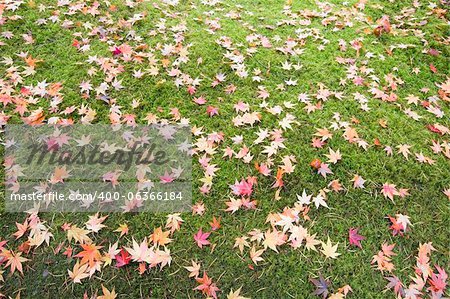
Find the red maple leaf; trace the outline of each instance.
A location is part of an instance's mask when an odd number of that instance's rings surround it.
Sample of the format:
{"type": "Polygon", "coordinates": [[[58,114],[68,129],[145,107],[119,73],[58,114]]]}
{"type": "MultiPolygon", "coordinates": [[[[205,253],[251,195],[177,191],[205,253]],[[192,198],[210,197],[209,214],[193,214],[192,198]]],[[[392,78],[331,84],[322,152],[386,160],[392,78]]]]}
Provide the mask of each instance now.
{"type": "Polygon", "coordinates": [[[122,248],[120,252],[120,253],[115,256],[116,262],[116,267],[119,268],[129,264],[131,260],[131,258],[130,254],[126,250],[122,248]]]}
{"type": "Polygon", "coordinates": [[[405,229],[402,223],[397,222],[397,219],[394,218],[390,216],[388,216],[390,221],[391,221],[392,225],[388,228],[392,230],[393,237],[394,236],[398,234],[402,236],[405,230],[405,229]]]}
{"type": "Polygon", "coordinates": [[[349,241],[351,245],[354,245],[360,248],[362,248],[361,241],[365,239],[365,237],[358,234],[358,228],[350,228],[349,231],[349,241]]]}
{"type": "Polygon", "coordinates": [[[216,292],[220,290],[219,289],[216,285],[216,284],[212,282],[212,279],[208,277],[206,272],[203,272],[203,277],[199,277],[195,279],[200,285],[195,288],[194,290],[198,290],[202,292],[204,294],[208,296],[210,296],[214,298],[218,298],[216,292]]]}
{"type": "Polygon", "coordinates": [[[432,64],[429,65],[431,71],[434,73],[438,72],[437,71],[437,68],[432,64]]]}

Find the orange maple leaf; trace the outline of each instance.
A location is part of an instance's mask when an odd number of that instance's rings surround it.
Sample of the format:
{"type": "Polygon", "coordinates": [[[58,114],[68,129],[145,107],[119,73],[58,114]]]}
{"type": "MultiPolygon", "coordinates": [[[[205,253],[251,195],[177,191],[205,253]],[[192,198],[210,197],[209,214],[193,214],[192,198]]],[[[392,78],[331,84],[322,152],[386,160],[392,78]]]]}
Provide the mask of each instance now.
{"type": "Polygon", "coordinates": [[[62,183],[64,183],[64,179],[68,178],[69,176],[69,172],[67,171],[65,166],[61,167],[56,167],[54,173],[51,178],[50,181],[50,183],[55,184],[59,182],[62,183]]]}
{"type": "Polygon", "coordinates": [[[3,249],[2,254],[1,252],[0,256],[4,257],[7,261],[6,265],[4,266],[6,267],[10,266],[10,270],[12,275],[14,273],[16,269],[22,274],[23,274],[22,262],[28,261],[28,259],[21,256],[23,252],[19,252],[15,253],[12,251],[8,251],[10,250],[3,249]]]}
{"type": "Polygon", "coordinates": [[[37,66],[35,65],[39,62],[43,62],[43,60],[39,59],[34,59],[30,54],[28,57],[24,58],[25,61],[27,65],[33,68],[37,66]]]}
{"type": "Polygon", "coordinates": [[[170,231],[163,232],[160,226],[154,230],[153,234],[151,234],[150,238],[153,243],[157,245],[164,246],[172,241],[172,239],[168,238],[170,231]]]}
{"type": "Polygon", "coordinates": [[[89,262],[89,266],[90,268],[94,267],[95,263],[100,260],[101,260],[101,255],[98,249],[100,249],[104,246],[97,246],[94,244],[81,244],[81,246],[84,250],[74,256],[76,257],[80,257],[82,258],[80,263],[83,265],[84,264],[88,262],[89,262]]]}
{"type": "Polygon", "coordinates": [[[28,222],[26,219],[25,222],[22,224],[16,222],[16,225],[18,229],[13,235],[15,236],[16,240],[23,236],[26,232],[28,229],[28,222]]]}

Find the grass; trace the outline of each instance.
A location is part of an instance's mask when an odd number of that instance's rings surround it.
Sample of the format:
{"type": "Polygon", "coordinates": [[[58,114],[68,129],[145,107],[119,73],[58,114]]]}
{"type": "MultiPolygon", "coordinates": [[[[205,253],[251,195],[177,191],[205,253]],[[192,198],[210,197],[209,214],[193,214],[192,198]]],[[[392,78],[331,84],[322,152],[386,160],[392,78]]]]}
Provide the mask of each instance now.
{"type": "MultiPolygon", "coordinates": [[[[119,75],[126,89],[111,92],[124,113],[135,113],[139,123],[145,123],[144,117],[151,112],[163,117],[170,117],[170,108],[177,107],[183,117],[188,117],[192,125],[203,126],[206,133],[221,131],[228,137],[243,135],[248,145],[254,140],[258,127],[235,128],[230,121],[236,114],[232,106],[240,100],[250,104],[252,111],[262,111],[261,100],[256,97],[258,85],[264,85],[271,95],[266,101],[271,105],[283,105],[284,100],[297,103],[297,95],[302,92],[314,95],[320,81],[331,90],[344,92],[343,100],[331,99],[324,103],[323,109],[307,115],[301,103],[288,112],[296,115],[299,125],[285,132],[286,147],[276,159],[278,163],[283,155],[294,155],[298,162],[294,173],[286,176],[280,200],[274,200],[273,180],[260,177],[254,196],[260,203],[256,211],[239,211],[234,214],[224,212],[230,192],[228,185],[249,175],[258,175],[253,165],[234,160],[223,160],[218,153],[211,161],[219,167],[211,193],[206,196],[197,191],[203,174],[199,165],[194,161],[194,202],[203,201],[207,209],[203,217],[183,214],[184,223],[169,247],[173,258],[172,265],[161,271],[154,269],[140,277],[134,265],[119,269],[107,267],[79,286],[69,281],[66,270],[73,268],[74,261],[52,251],[67,238],[60,228],[66,221],[82,226],[89,214],[42,213],[41,217],[49,224],[55,237],[49,247],[40,247],[29,254],[23,277],[18,274],[6,277],[0,292],[13,297],[20,293],[21,298],[81,298],[85,292],[91,296],[104,285],[110,289],[114,286],[120,298],[201,298],[193,289],[196,285],[183,267],[189,265],[192,259],[199,261],[222,290],[221,296],[242,286],[242,294],[254,298],[313,298],[313,285],[307,280],[321,273],[332,281],[332,291],[348,283],[354,289],[351,298],[394,298],[392,292],[384,292],[386,281],[381,273],[371,267],[370,262],[383,242],[396,243],[395,274],[406,281],[412,274],[419,243],[432,242],[437,251],[432,254],[432,265],[449,266],[450,211],[449,201],[441,191],[450,186],[450,162],[442,155],[434,155],[429,147],[433,139],[446,140],[424,128],[428,124],[439,123],[450,127],[450,105],[441,101],[445,117],[439,119],[417,107],[422,119],[414,122],[401,111],[408,106],[405,97],[412,94],[428,97],[419,91],[425,87],[430,89],[429,95],[435,95],[438,89],[435,83],[443,83],[450,72],[450,49],[438,40],[449,35],[448,21],[427,15],[428,10],[424,2],[414,15],[418,19],[427,16],[428,23],[420,28],[431,47],[442,52],[439,56],[423,55],[421,38],[409,31],[404,36],[363,34],[368,23],[355,21],[355,26],[336,32],[320,24],[320,19],[313,19],[310,27],[319,29],[321,36],[329,42],[323,51],[316,50],[321,41],[308,38],[303,55],[290,58],[272,49],[258,48],[257,53],[246,57],[245,64],[249,72],[259,67],[265,79],[262,83],[236,77],[223,57],[224,49],[215,42],[220,36],[228,36],[242,53],[249,47],[246,36],[252,33],[248,26],[253,26],[256,32],[271,38],[277,35],[283,40],[296,36],[295,30],[301,26],[282,26],[270,31],[265,25],[274,25],[288,17],[282,13],[284,1],[266,0],[225,1],[215,8],[203,5],[198,1],[186,1],[167,11],[182,13],[179,18],[166,17],[149,2],[143,2],[131,9],[116,0],[117,11],[111,13],[112,19],[129,18],[135,13],[145,11],[148,15],[132,28],[151,46],[172,42],[172,32],[164,32],[151,37],[147,34],[161,18],[167,18],[167,28],[186,22],[185,44],[191,43],[189,61],[181,70],[205,81],[195,95],[206,95],[209,104],[220,108],[218,117],[208,117],[204,108],[194,104],[183,88],[177,89],[166,74],[138,79],[132,77],[133,70],[146,69],[145,65],[126,64],[126,73],[119,75]],[[329,210],[312,208],[310,215],[312,221],[304,224],[323,241],[327,235],[335,242],[339,242],[340,258],[327,261],[318,253],[281,246],[280,253],[266,251],[263,256],[265,261],[251,269],[247,250],[243,256],[233,246],[235,238],[242,236],[254,228],[265,230],[270,227],[265,221],[269,212],[281,212],[285,206],[292,206],[303,189],[316,193],[330,182],[312,171],[309,162],[315,158],[324,159],[329,147],[341,151],[344,159],[333,167],[332,179],[338,179],[349,189],[345,192],[330,194],[328,200],[329,210]],[[385,60],[358,58],[358,67],[367,59],[367,65],[382,82],[386,74],[393,72],[405,82],[398,89],[399,100],[394,104],[374,99],[365,86],[339,85],[339,79],[346,77],[345,68],[336,62],[336,55],[354,59],[354,50],[338,51],[338,39],[348,41],[364,37],[362,55],[368,52],[385,55],[385,60]],[[385,145],[411,144],[413,152],[421,152],[437,161],[435,165],[420,164],[412,158],[408,160],[397,154],[388,158],[380,147],[371,146],[367,151],[345,141],[338,131],[323,149],[313,149],[310,144],[316,128],[328,127],[334,113],[340,113],[342,121],[350,121],[353,116],[361,122],[354,125],[361,137],[370,143],[377,137],[385,145]],[[222,218],[222,228],[211,236],[211,242],[217,245],[214,250],[197,248],[191,236],[201,227],[207,229],[213,216],[222,218]],[[386,216],[399,213],[410,216],[414,227],[403,237],[392,237],[386,216]],[[381,185],[386,181],[410,190],[411,196],[391,202],[380,194],[381,185]],[[219,71],[227,74],[227,84],[232,83],[239,88],[229,96],[220,88],[211,88],[209,83],[219,71]],[[349,246],[347,236],[349,227],[360,227],[360,233],[366,237],[361,251],[349,246]],[[207,33],[204,21],[209,11],[214,11],[210,19],[219,18],[222,29],[214,35],[207,33]],[[364,94],[369,100],[370,111],[362,112],[353,95],[357,92],[364,94]],[[367,181],[365,190],[353,190],[350,179],[360,173],[367,181]],[[300,71],[284,71],[280,64],[286,60],[304,65],[300,71]],[[275,87],[289,78],[297,79],[299,84],[278,92],[275,87]],[[395,49],[392,56],[386,54],[386,48],[399,43],[416,45],[405,50],[395,49]],[[231,11],[239,11],[242,18],[233,20],[224,16],[231,11]],[[130,102],[138,98],[142,103],[139,109],[132,109],[130,102]],[[431,63],[440,71],[434,75],[428,70],[431,63]],[[378,123],[380,119],[386,120],[389,127],[382,129],[378,123]],[[203,57],[203,64],[197,65],[197,57],[203,57]],[[416,75],[411,72],[416,67],[422,71],[416,75]]],[[[40,3],[55,5],[53,1],[25,2],[16,13],[23,19],[3,24],[1,31],[11,31],[16,35],[0,48],[0,57],[9,56],[18,61],[16,54],[25,52],[44,61],[38,64],[36,75],[24,78],[23,86],[41,81],[62,82],[64,98],[61,108],[87,103],[98,112],[95,122],[108,123],[109,108],[102,100],[81,99],[78,84],[87,79],[88,55],[111,56],[107,46],[96,38],[91,38],[91,50],[82,54],[71,46],[74,32],[79,31],[85,36],[88,31],[80,27],[72,30],[62,29],[59,23],[37,26],[36,19],[49,17],[56,7],[40,12],[36,8],[40,3]],[[31,32],[36,42],[32,45],[22,44],[21,34],[31,32]]],[[[105,245],[116,242],[118,235],[112,231],[124,222],[128,224],[131,233],[119,244],[130,245],[132,237],[138,240],[150,235],[154,228],[165,225],[166,215],[145,213],[135,214],[110,214],[105,223],[108,227],[95,236],[95,243],[105,245]]],[[[387,13],[393,21],[402,9],[410,6],[410,1],[369,1],[365,13],[374,20],[387,13]]],[[[24,222],[25,214],[0,213],[1,239],[7,239],[16,230],[15,222],[24,222]]],[[[264,112],[260,126],[271,130],[278,127],[279,117],[264,112]]],[[[98,18],[78,13],[60,18],[99,25],[98,18]]],[[[291,10],[318,9],[314,1],[294,1],[291,10]]],[[[253,146],[256,161],[263,161],[262,148],[253,146]]],[[[104,77],[100,72],[90,80],[96,86],[103,81],[104,77]]],[[[41,100],[29,108],[49,107],[49,100],[41,100]]],[[[13,115],[10,122],[21,123],[20,118],[6,107],[5,113],[13,115]]],[[[222,146],[238,147],[227,138],[222,146]]],[[[0,64],[0,73],[5,74],[7,66],[0,64]]],[[[341,7],[340,1],[330,1],[336,4],[335,10],[341,7]]],[[[17,246],[20,242],[10,241],[9,246],[17,246]]],[[[124,37],[127,32],[119,30],[118,35],[124,37]]]]}

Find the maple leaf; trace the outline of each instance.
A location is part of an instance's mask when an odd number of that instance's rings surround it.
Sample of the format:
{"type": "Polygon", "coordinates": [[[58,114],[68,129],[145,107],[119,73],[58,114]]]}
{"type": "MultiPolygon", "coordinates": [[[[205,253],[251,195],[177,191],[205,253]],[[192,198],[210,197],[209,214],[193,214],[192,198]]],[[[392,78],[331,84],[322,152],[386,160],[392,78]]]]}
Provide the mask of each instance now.
{"type": "Polygon", "coordinates": [[[264,251],[265,251],[264,249],[256,250],[257,249],[253,246],[250,251],[250,257],[253,262],[257,265],[257,263],[264,260],[261,256],[264,251]]]}
{"type": "Polygon", "coordinates": [[[131,260],[131,257],[127,250],[126,250],[122,248],[119,254],[115,256],[116,264],[115,266],[118,268],[125,266],[129,264],[131,260]]]}
{"type": "Polygon", "coordinates": [[[208,115],[211,117],[215,115],[218,115],[219,113],[219,108],[217,108],[212,106],[208,106],[206,110],[208,115]]]}
{"type": "Polygon", "coordinates": [[[234,185],[230,185],[230,187],[235,195],[247,196],[251,196],[251,195],[253,191],[252,186],[253,188],[253,184],[249,181],[243,179],[239,182],[236,181],[234,185]]]}
{"type": "Polygon", "coordinates": [[[212,282],[212,278],[211,280],[207,275],[206,271],[203,272],[203,277],[197,277],[196,280],[200,285],[195,288],[194,289],[194,290],[198,290],[202,292],[204,294],[208,296],[211,296],[216,299],[217,298],[217,294],[215,293],[220,290],[219,289],[216,285],[216,284],[212,282]]]}
{"type": "Polygon", "coordinates": [[[138,271],[140,275],[144,274],[147,270],[147,264],[145,262],[141,262],[140,264],[139,262],[138,271]]]}
{"type": "Polygon", "coordinates": [[[104,262],[104,266],[103,267],[110,265],[111,265],[113,259],[115,259],[115,256],[119,254],[120,252],[120,250],[118,248],[118,242],[115,242],[115,243],[111,245],[111,244],[109,245],[108,252],[107,252],[103,255],[102,260],[104,262]]]}
{"type": "Polygon", "coordinates": [[[125,248],[130,254],[133,261],[142,262],[147,262],[151,256],[151,251],[148,246],[147,239],[145,238],[139,245],[133,238],[132,242],[133,244],[133,248],[131,248],[125,247],[125,248]]]}
{"type": "Polygon", "coordinates": [[[79,261],[77,261],[72,271],[68,270],[69,277],[73,280],[74,283],[81,283],[81,280],[87,277],[89,277],[88,268],[88,264],[82,264],[80,265],[79,261]]]}
{"type": "Polygon", "coordinates": [[[264,235],[264,239],[263,244],[265,249],[269,248],[278,253],[276,246],[279,246],[285,243],[286,238],[285,234],[274,229],[273,231],[267,230],[264,235]]]}
{"type": "Polygon", "coordinates": [[[194,102],[199,105],[202,105],[206,103],[208,101],[202,96],[198,97],[194,97],[193,99],[193,103],[194,102]]]}
{"type": "Polygon", "coordinates": [[[333,174],[333,173],[329,168],[328,164],[324,163],[321,163],[319,168],[318,168],[317,172],[325,178],[326,178],[327,174],[333,174]]]}
{"type": "Polygon", "coordinates": [[[401,153],[406,159],[407,161],[409,157],[409,153],[410,154],[412,153],[408,150],[412,147],[406,144],[403,144],[396,147],[400,150],[398,150],[398,153],[401,153]]]}
{"type": "Polygon", "coordinates": [[[353,182],[353,186],[355,189],[358,188],[363,189],[365,188],[364,183],[367,181],[365,180],[360,176],[359,175],[355,175],[352,180],[354,183],[353,182]]]}
{"type": "Polygon", "coordinates": [[[240,287],[240,288],[235,291],[233,291],[232,288],[227,296],[227,299],[249,299],[249,298],[241,296],[240,294],[242,287],[240,287]]]}
{"type": "Polygon", "coordinates": [[[196,263],[196,262],[192,260],[192,262],[191,260],[192,266],[185,266],[184,268],[190,272],[189,277],[193,277],[197,278],[199,274],[200,268],[201,267],[200,263],[196,263]]]}
{"type": "Polygon", "coordinates": [[[444,269],[440,268],[439,266],[435,266],[438,271],[438,274],[432,273],[430,278],[429,279],[430,286],[431,287],[427,288],[433,292],[439,293],[440,292],[444,292],[447,286],[447,280],[448,276],[444,269]]]}
{"type": "Polygon", "coordinates": [[[90,232],[89,230],[85,230],[81,228],[79,228],[75,225],[71,225],[69,229],[67,229],[67,237],[70,242],[73,239],[77,242],[81,244],[85,243],[89,243],[92,242],[88,235],[90,232]]]}
{"type": "Polygon", "coordinates": [[[122,235],[127,235],[129,231],[128,225],[126,224],[120,224],[118,228],[115,230],[113,231],[115,232],[119,232],[120,234],[119,238],[120,237],[124,236],[122,235]]]}
{"type": "Polygon", "coordinates": [[[394,275],[395,276],[389,277],[385,277],[389,282],[386,286],[386,288],[390,289],[394,289],[394,291],[397,297],[402,297],[404,294],[403,287],[404,287],[402,283],[399,279],[399,278],[394,275]]]}
{"type": "Polygon", "coordinates": [[[210,233],[203,233],[201,227],[198,232],[193,236],[195,241],[196,241],[197,245],[201,248],[206,245],[210,245],[211,243],[207,240],[210,235],[210,233]]]}
{"type": "Polygon", "coordinates": [[[313,135],[316,136],[321,137],[322,142],[323,141],[327,141],[325,140],[330,139],[332,138],[332,132],[331,134],[327,128],[323,128],[325,129],[315,129],[318,131],[313,135]]]}
{"type": "Polygon", "coordinates": [[[316,234],[311,235],[307,234],[305,238],[305,248],[309,250],[317,251],[316,246],[317,244],[318,246],[321,242],[315,238],[316,236],[316,234]]]}
{"type": "Polygon", "coordinates": [[[180,229],[182,221],[183,222],[185,221],[180,217],[180,213],[176,213],[174,214],[169,214],[167,217],[166,228],[169,228],[171,233],[172,233],[180,229]]]}
{"type": "Polygon", "coordinates": [[[163,176],[160,176],[160,182],[163,184],[167,184],[173,182],[175,178],[174,177],[172,174],[170,174],[166,171],[163,176]]]}
{"type": "Polygon", "coordinates": [[[153,256],[154,257],[151,257],[149,261],[150,263],[150,267],[156,266],[158,264],[160,265],[160,269],[162,269],[164,266],[169,265],[170,267],[171,260],[172,260],[169,249],[165,248],[165,250],[156,250],[153,256]]]}
{"type": "Polygon", "coordinates": [[[382,250],[383,254],[390,257],[394,255],[396,254],[392,251],[395,246],[395,244],[392,244],[388,245],[387,243],[383,243],[382,246],[382,250]]]}
{"type": "Polygon", "coordinates": [[[338,289],[338,292],[343,294],[345,298],[345,296],[350,292],[354,292],[353,291],[350,285],[344,285],[344,286],[338,289]]]}
{"type": "Polygon", "coordinates": [[[320,193],[312,199],[315,205],[316,209],[317,209],[321,206],[323,206],[327,208],[329,208],[325,200],[325,197],[320,193]]]}
{"type": "Polygon", "coordinates": [[[354,245],[360,248],[362,248],[361,241],[365,239],[366,238],[358,234],[358,228],[350,228],[349,231],[349,241],[351,245],[354,245]]]}
{"type": "Polygon", "coordinates": [[[322,248],[321,252],[325,255],[326,258],[333,258],[333,259],[337,258],[340,254],[341,253],[337,253],[338,243],[336,245],[332,245],[330,238],[328,236],[327,243],[321,242],[322,248]]]}
{"type": "Polygon", "coordinates": [[[392,232],[393,236],[398,235],[396,234],[403,235],[405,228],[402,223],[398,222],[397,219],[394,218],[390,216],[388,216],[392,224],[389,228],[393,231],[392,232]]]}
{"type": "Polygon", "coordinates": [[[241,254],[243,253],[244,246],[245,247],[250,247],[250,245],[247,241],[248,237],[242,236],[244,237],[239,237],[235,238],[235,242],[233,248],[234,248],[238,247],[241,254]]]}
{"type": "Polygon", "coordinates": [[[73,250],[71,246],[67,246],[69,247],[66,247],[64,253],[63,251],[63,255],[67,256],[67,258],[71,258],[72,256],[73,250]]]}
{"type": "Polygon", "coordinates": [[[328,187],[332,187],[331,188],[334,192],[338,192],[342,190],[343,190],[342,184],[340,183],[338,179],[336,180],[331,181],[328,185],[328,187]]]}
{"type": "Polygon", "coordinates": [[[170,231],[163,232],[160,226],[159,228],[156,228],[152,235],[151,233],[150,239],[153,243],[157,245],[164,246],[172,241],[172,239],[168,238],[170,231]]]}
{"type": "Polygon", "coordinates": [[[386,184],[383,184],[381,192],[384,196],[385,197],[389,198],[392,202],[393,200],[395,195],[399,195],[399,193],[394,184],[384,183],[386,184]]]}
{"type": "Polygon", "coordinates": [[[114,288],[110,291],[105,287],[104,287],[102,283],[102,289],[103,295],[97,297],[97,299],[114,299],[118,296],[117,295],[114,288]]]}
{"type": "Polygon", "coordinates": [[[26,254],[28,254],[31,248],[32,244],[31,245],[30,241],[26,241],[24,242],[18,246],[18,251],[22,252],[26,254]]]}
{"type": "Polygon", "coordinates": [[[15,236],[16,240],[23,236],[26,232],[28,229],[28,223],[27,219],[26,219],[23,224],[21,224],[16,222],[16,225],[18,229],[19,230],[12,235],[15,236]]]}
{"type": "Polygon", "coordinates": [[[232,212],[230,213],[232,214],[239,210],[242,205],[242,203],[241,199],[237,199],[231,198],[229,199],[231,200],[224,203],[229,207],[224,211],[228,212],[232,212]]]}
{"type": "Polygon", "coordinates": [[[89,263],[89,268],[90,268],[94,267],[96,262],[101,260],[101,254],[99,250],[97,249],[101,249],[104,246],[97,246],[94,244],[81,244],[82,249],[84,250],[74,256],[76,257],[80,257],[82,258],[80,263],[82,264],[89,263]]]}
{"type": "Polygon", "coordinates": [[[53,184],[60,183],[64,183],[64,179],[68,178],[69,177],[69,173],[66,169],[66,166],[62,166],[64,167],[56,167],[54,173],[51,177],[49,181],[49,182],[53,184]]]}
{"type": "Polygon", "coordinates": [[[411,226],[413,226],[412,225],[409,219],[410,219],[410,217],[406,215],[400,214],[396,214],[397,220],[397,222],[402,224],[405,231],[408,227],[408,225],[411,226]]]}
{"type": "Polygon", "coordinates": [[[340,160],[342,159],[342,157],[340,153],[339,148],[337,151],[333,151],[330,147],[329,152],[329,154],[324,155],[330,160],[326,161],[335,164],[340,160]]]}
{"type": "Polygon", "coordinates": [[[326,298],[328,296],[329,292],[328,287],[329,289],[330,283],[330,281],[322,276],[322,274],[319,274],[319,278],[317,279],[312,279],[311,277],[310,281],[315,285],[316,289],[313,293],[313,294],[318,296],[322,296],[322,298],[326,298]]]}
{"type": "Polygon", "coordinates": [[[11,266],[10,267],[10,271],[12,275],[14,273],[16,269],[23,275],[23,270],[22,263],[28,261],[28,259],[21,256],[23,252],[19,252],[15,253],[13,251],[5,250],[7,249],[2,249],[2,253],[0,254],[0,258],[1,257],[5,258],[7,262],[6,263],[5,267],[11,266]]]}
{"type": "Polygon", "coordinates": [[[211,222],[210,221],[211,230],[214,231],[218,230],[221,226],[220,220],[221,222],[221,218],[220,216],[218,220],[217,218],[213,216],[213,218],[211,222]]]}
{"type": "Polygon", "coordinates": [[[284,186],[284,184],[283,179],[282,179],[285,172],[284,171],[282,168],[279,168],[277,171],[275,183],[272,186],[272,188],[279,188],[284,186]]]}
{"type": "Polygon", "coordinates": [[[205,211],[205,206],[203,202],[200,202],[196,203],[196,204],[192,206],[192,210],[194,216],[194,214],[200,215],[203,215],[205,211]]]}
{"type": "Polygon", "coordinates": [[[301,196],[297,194],[298,203],[302,205],[309,205],[311,203],[311,199],[312,195],[307,195],[307,194],[304,188],[301,196]]]}
{"type": "Polygon", "coordinates": [[[301,226],[302,225],[298,226],[295,225],[291,227],[289,231],[292,234],[289,236],[289,240],[292,242],[291,245],[293,248],[297,248],[302,245],[303,240],[307,238],[308,233],[307,229],[301,226]]]}
{"type": "Polygon", "coordinates": [[[414,288],[414,285],[410,285],[408,289],[404,289],[404,293],[405,297],[403,298],[414,299],[418,298],[417,294],[418,295],[419,295],[423,294],[418,290],[414,288]]]}
{"type": "Polygon", "coordinates": [[[99,232],[99,230],[105,227],[107,227],[103,224],[102,224],[106,219],[109,216],[104,216],[99,218],[99,213],[94,214],[96,215],[90,216],[89,215],[89,220],[85,223],[87,229],[95,233],[99,232]]]}
{"type": "Polygon", "coordinates": [[[65,231],[69,230],[71,228],[71,224],[67,223],[64,223],[61,227],[62,230],[65,231]]]}

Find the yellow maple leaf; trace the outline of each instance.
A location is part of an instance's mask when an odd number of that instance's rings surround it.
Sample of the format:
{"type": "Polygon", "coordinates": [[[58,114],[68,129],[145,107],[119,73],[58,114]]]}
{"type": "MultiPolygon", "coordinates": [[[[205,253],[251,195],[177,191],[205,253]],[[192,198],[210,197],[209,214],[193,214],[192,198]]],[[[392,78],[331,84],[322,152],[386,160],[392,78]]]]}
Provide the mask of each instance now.
{"type": "Polygon", "coordinates": [[[341,253],[337,253],[338,243],[335,244],[337,245],[332,245],[330,238],[328,237],[327,243],[321,242],[322,248],[321,252],[327,257],[325,258],[337,258],[340,254],[341,253]]]}
{"type": "Polygon", "coordinates": [[[114,299],[118,296],[117,295],[115,291],[115,288],[112,289],[112,291],[110,291],[105,287],[104,287],[102,283],[102,289],[103,295],[96,298],[101,299],[114,299]]]}
{"type": "Polygon", "coordinates": [[[120,223],[119,228],[118,228],[113,232],[118,232],[120,233],[120,237],[122,237],[124,235],[128,234],[129,230],[128,225],[126,224],[121,224],[120,223]]]}
{"type": "Polygon", "coordinates": [[[248,297],[244,297],[240,295],[240,294],[242,287],[240,287],[240,288],[235,291],[234,291],[231,289],[229,294],[227,295],[227,299],[249,299],[248,297]]]}
{"type": "Polygon", "coordinates": [[[264,251],[264,249],[256,250],[257,249],[253,246],[250,251],[250,257],[255,264],[256,266],[259,261],[264,261],[264,259],[260,257],[264,251]]]}
{"type": "Polygon", "coordinates": [[[77,261],[77,262],[74,266],[73,270],[72,271],[68,270],[69,277],[73,280],[74,283],[81,283],[81,279],[83,279],[87,277],[89,277],[88,268],[88,264],[79,265],[81,264],[77,261]]]}
{"type": "Polygon", "coordinates": [[[67,231],[67,237],[70,242],[73,239],[77,242],[81,244],[86,243],[90,243],[92,242],[88,235],[90,232],[90,231],[80,228],[79,229],[76,225],[72,225],[67,231]]]}

